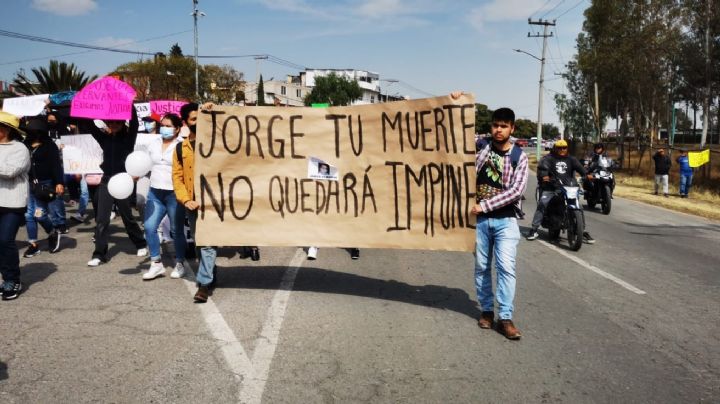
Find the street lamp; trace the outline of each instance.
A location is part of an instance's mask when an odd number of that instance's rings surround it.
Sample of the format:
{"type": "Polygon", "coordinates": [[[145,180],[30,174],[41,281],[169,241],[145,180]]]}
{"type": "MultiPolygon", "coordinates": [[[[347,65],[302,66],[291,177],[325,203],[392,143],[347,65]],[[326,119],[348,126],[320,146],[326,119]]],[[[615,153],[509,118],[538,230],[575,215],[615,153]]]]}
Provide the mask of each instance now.
{"type": "Polygon", "coordinates": [[[198,10],[198,0],[193,0],[193,11],[191,14],[194,20],[194,48],[195,70],[195,92],[196,100],[199,100],[199,76],[198,53],[198,33],[197,24],[198,16],[203,17],[207,14],[198,10]]]}
{"type": "Polygon", "coordinates": [[[543,104],[544,82],[544,68],[545,56],[544,58],[545,47],[543,47],[543,57],[539,58],[532,54],[523,50],[518,49],[514,49],[514,51],[519,53],[523,53],[541,62],[541,67],[539,85],[539,97],[538,116],[538,120],[536,132],[536,155],[538,163],[539,163],[541,155],[542,139],[542,124],[543,104]]]}

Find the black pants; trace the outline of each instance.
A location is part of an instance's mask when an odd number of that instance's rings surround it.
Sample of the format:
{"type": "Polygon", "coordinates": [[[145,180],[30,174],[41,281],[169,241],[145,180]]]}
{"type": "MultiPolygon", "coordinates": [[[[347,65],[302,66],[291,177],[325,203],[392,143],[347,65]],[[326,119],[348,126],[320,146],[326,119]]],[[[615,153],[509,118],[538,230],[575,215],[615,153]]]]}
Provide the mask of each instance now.
{"type": "Polygon", "coordinates": [[[95,250],[93,253],[93,258],[99,258],[104,261],[107,261],[109,231],[110,217],[113,205],[117,207],[118,212],[121,217],[127,233],[136,248],[145,248],[147,245],[142,231],[132,215],[129,198],[121,200],[113,198],[108,192],[107,183],[103,182],[97,187],[94,198],[93,203],[96,213],[95,246],[95,250]]]}
{"type": "Polygon", "coordinates": [[[0,271],[3,281],[12,282],[20,282],[19,256],[19,252],[15,242],[18,231],[21,225],[25,221],[24,214],[19,211],[11,211],[7,209],[4,211],[0,212],[0,271]]]}

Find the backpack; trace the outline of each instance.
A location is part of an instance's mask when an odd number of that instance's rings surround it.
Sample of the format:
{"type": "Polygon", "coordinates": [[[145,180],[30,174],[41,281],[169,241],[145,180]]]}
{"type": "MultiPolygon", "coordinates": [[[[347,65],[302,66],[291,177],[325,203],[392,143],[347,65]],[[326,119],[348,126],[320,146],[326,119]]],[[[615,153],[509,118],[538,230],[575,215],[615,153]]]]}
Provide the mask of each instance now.
{"type": "Polygon", "coordinates": [[[184,142],[179,142],[176,144],[176,148],[175,152],[176,152],[177,159],[181,167],[183,167],[182,152],[182,143],[184,142]]]}
{"type": "MultiPolygon", "coordinates": [[[[513,144],[510,154],[511,160],[511,164],[514,170],[516,168],[519,162],[521,156],[523,152],[521,147],[516,146],[518,145],[513,144]]],[[[478,152],[491,144],[485,139],[481,138],[476,141],[476,151],[478,152]]]]}

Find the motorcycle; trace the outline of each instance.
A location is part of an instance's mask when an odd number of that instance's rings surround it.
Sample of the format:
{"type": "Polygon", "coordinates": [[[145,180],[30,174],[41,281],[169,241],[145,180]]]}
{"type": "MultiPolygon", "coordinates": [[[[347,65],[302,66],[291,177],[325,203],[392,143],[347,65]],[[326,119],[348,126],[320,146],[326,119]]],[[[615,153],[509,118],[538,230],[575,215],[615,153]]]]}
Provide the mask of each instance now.
{"type": "Polygon", "coordinates": [[[579,198],[582,193],[579,186],[570,186],[559,183],[554,184],[556,189],[555,194],[549,202],[546,208],[541,225],[548,230],[551,241],[559,238],[561,232],[566,232],[569,245],[573,251],[577,251],[581,248],[583,240],[584,222],[582,207],[580,203],[579,198]]]}
{"type": "Polygon", "coordinates": [[[592,180],[583,179],[584,196],[589,209],[594,209],[597,204],[600,204],[603,214],[609,214],[611,210],[615,180],[612,170],[614,166],[613,160],[605,156],[599,156],[596,163],[591,168],[592,180]]]}

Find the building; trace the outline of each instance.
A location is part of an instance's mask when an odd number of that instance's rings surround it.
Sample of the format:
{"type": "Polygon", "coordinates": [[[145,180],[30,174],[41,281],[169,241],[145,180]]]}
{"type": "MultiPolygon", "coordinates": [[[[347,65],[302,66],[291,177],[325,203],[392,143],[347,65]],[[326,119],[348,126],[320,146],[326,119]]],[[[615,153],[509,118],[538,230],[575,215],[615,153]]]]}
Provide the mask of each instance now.
{"type": "MultiPolygon", "coordinates": [[[[383,102],[404,100],[409,97],[394,95],[389,95],[387,90],[383,93],[379,74],[363,70],[349,69],[307,69],[296,76],[289,75],[285,81],[268,80],[263,82],[265,97],[265,105],[272,105],[303,106],[305,96],[314,88],[317,77],[322,77],[333,74],[356,81],[362,90],[362,97],[351,104],[354,105],[363,105],[383,102]]],[[[257,82],[248,82],[245,88],[245,99],[247,104],[254,105],[257,99],[257,82]]],[[[397,80],[385,80],[389,84],[397,82],[397,80]]]]}

